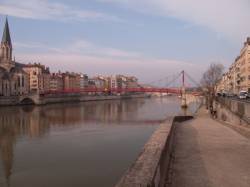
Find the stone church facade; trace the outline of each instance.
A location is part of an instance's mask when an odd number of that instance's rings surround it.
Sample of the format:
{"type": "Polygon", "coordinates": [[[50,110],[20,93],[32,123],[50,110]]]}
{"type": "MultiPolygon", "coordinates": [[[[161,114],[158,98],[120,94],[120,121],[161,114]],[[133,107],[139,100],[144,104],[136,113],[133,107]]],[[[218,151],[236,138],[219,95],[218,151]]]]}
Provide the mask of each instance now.
{"type": "Polygon", "coordinates": [[[28,74],[23,71],[23,69],[24,65],[16,62],[12,58],[12,44],[10,35],[8,21],[6,17],[6,19],[2,39],[0,46],[0,97],[3,97],[16,96],[28,94],[29,90],[29,79],[28,74]]]}

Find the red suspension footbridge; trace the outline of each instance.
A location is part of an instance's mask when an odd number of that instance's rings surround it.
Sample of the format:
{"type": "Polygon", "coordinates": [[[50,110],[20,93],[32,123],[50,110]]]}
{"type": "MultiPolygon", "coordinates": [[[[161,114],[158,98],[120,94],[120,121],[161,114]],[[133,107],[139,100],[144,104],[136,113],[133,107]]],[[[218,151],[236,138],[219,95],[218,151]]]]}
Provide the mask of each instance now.
{"type": "Polygon", "coordinates": [[[175,94],[179,94],[179,95],[183,93],[184,88],[186,92],[194,94],[201,94],[200,84],[195,81],[191,76],[184,71],[182,71],[176,75],[171,77],[167,77],[163,79],[149,83],[148,86],[144,86],[138,85],[137,87],[113,88],[99,88],[95,87],[79,89],[68,89],[53,91],[52,90],[42,93],[42,95],[55,94],[68,94],[73,93],[77,94],[84,93],[160,93],[175,94]],[[163,86],[150,86],[157,83],[159,83],[158,84],[163,82],[164,79],[165,81],[165,85],[163,86]]]}

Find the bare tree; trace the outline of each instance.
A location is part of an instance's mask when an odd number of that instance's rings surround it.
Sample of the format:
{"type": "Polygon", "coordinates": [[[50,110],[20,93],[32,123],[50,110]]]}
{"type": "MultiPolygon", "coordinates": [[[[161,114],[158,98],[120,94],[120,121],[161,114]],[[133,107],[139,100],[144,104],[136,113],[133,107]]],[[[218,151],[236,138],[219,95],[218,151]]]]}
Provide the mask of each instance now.
{"type": "Polygon", "coordinates": [[[207,70],[203,75],[202,80],[201,78],[201,83],[203,87],[205,90],[207,98],[207,107],[211,107],[213,102],[214,101],[217,88],[217,85],[221,78],[222,78],[224,67],[222,64],[216,64],[214,63],[210,65],[210,66],[207,70]]]}

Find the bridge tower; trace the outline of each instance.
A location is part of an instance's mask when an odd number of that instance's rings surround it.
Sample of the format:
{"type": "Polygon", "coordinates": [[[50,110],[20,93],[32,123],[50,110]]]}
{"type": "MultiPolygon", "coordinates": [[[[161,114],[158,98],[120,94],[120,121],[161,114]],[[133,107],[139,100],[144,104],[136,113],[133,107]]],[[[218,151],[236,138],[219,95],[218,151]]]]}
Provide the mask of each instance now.
{"type": "Polygon", "coordinates": [[[188,107],[187,104],[186,92],[185,87],[185,74],[184,69],[181,74],[182,74],[182,80],[181,95],[181,107],[183,108],[187,108],[188,107]]]}

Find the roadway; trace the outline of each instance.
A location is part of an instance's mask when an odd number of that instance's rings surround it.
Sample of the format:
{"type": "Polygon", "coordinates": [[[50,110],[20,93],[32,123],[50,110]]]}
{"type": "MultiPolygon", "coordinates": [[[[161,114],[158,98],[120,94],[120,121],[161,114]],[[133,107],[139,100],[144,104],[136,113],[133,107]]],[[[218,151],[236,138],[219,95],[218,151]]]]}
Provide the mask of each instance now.
{"type": "Polygon", "coordinates": [[[236,100],[237,101],[250,103],[250,98],[244,99],[239,99],[238,96],[234,96],[228,97],[221,96],[217,98],[229,99],[234,100],[236,100]]]}

